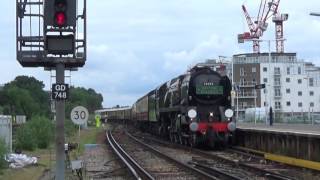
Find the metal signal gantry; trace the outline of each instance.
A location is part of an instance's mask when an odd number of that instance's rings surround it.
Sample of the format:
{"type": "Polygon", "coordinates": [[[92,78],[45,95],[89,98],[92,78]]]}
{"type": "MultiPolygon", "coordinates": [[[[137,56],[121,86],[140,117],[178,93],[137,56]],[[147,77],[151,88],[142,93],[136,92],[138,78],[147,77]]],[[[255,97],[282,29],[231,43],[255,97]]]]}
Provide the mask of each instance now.
{"type": "Polygon", "coordinates": [[[72,68],[81,67],[85,64],[86,58],[86,0],[16,0],[17,5],[16,24],[16,38],[17,59],[23,67],[36,67],[55,68],[57,63],[63,63],[66,68],[72,68]]]}
{"type": "Polygon", "coordinates": [[[46,70],[56,69],[56,84],[53,91],[56,107],[56,130],[55,135],[56,145],[56,160],[55,179],[60,180],[65,180],[65,144],[64,129],[65,111],[65,102],[68,97],[68,86],[65,82],[65,69],[75,69],[84,65],[86,60],[86,0],[16,0],[16,41],[17,59],[23,67],[42,67],[46,70]]]}

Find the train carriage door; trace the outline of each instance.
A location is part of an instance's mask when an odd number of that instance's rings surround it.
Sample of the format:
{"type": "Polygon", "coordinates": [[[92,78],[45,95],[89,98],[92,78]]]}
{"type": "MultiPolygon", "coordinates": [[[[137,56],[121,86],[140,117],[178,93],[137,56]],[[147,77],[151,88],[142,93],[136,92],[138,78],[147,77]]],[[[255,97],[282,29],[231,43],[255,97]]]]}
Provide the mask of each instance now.
{"type": "Polygon", "coordinates": [[[157,121],[156,116],[156,98],[155,91],[153,91],[149,93],[148,98],[148,117],[150,118],[148,118],[150,122],[155,122],[157,121]]]}

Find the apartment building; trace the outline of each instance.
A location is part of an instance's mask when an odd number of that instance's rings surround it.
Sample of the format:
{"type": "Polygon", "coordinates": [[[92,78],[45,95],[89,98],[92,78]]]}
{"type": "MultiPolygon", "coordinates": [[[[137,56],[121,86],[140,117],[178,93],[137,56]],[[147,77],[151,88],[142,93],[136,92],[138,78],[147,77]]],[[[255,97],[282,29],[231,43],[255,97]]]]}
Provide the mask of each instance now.
{"type": "Polygon", "coordinates": [[[297,59],[296,53],[265,53],[255,54],[249,53],[247,54],[238,54],[233,56],[233,76],[234,82],[238,90],[238,108],[240,118],[244,118],[245,109],[256,107],[266,108],[270,105],[278,116],[283,117],[289,117],[298,114],[320,113],[320,68],[311,63],[306,62],[297,59]],[[256,84],[265,84],[267,88],[261,89],[255,89],[256,84]]]}

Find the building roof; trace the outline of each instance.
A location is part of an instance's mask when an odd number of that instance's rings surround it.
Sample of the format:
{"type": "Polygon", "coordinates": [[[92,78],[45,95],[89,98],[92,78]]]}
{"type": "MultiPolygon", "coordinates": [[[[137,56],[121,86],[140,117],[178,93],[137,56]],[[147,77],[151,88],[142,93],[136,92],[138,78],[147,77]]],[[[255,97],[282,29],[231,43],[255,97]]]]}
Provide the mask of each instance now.
{"type": "MultiPolygon", "coordinates": [[[[243,53],[241,54],[236,54],[232,56],[234,57],[250,57],[269,56],[269,53],[243,53]]],[[[271,56],[296,56],[296,53],[281,53],[271,52],[271,56]]]]}
{"type": "Polygon", "coordinates": [[[124,106],[126,107],[112,108],[107,108],[96,110],[95,109],[95,113],[108,112],[112,111],[125,110],[131,109],[131,106],[124,106]]]}

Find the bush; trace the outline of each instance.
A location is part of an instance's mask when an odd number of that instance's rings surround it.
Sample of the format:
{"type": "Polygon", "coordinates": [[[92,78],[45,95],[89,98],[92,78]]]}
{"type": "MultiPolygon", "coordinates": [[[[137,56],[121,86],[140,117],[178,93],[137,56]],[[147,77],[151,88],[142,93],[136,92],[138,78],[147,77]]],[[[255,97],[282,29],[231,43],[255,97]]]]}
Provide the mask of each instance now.
{"type": "Polygon", "coordinates": [[[70,137],[74,135],[77,131],[77,125],[76,125],[69,119],[65,119],[65,124],[64,122],[65,128],[65,135],[66,137],[70,137]]]}
{"type": "Polygon", "coordinates": [[[4,158],[7,152],[7,148],[5,142],[5,141],[0,138],[0,169],[3,169],[6,165],[6,160],[5,162],[4,158]]]}
{"type": "Polygon", "coordinates": [[[31,151],[38,147],[44,149],[48,147],[52,141],[54,136],[53,131],[53,125],[51,121],[45,117],[39,116],[37,116],[32,118],[32,120],[28,122],[24,125],[17,131],[16,148],[26,150],[31,150],[31,151]]]}
{"type": "Polygon", "coordinates": [[[31,128],[30,127],[28,123],[20,127],[17,131],[16,138],[16,142],[15,149],[25,150],[29,150],[31,151],[35,149],[36,147],[36,138],[33,133],[31,128]]]}
{"type": "Polygon", "coordinates": [[[44,149],[48,147],[52,141],[54,137],[53,129],[54,127],[51,121],[45,117],[41,116],[37,116],[33,118],[32,119],[28,124],[32,130],[32,134],[33,133],[36,140],[36,144],[38,148],[44,149]]]}

